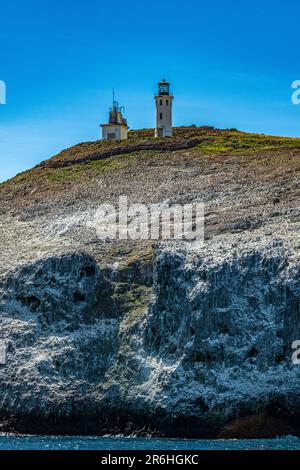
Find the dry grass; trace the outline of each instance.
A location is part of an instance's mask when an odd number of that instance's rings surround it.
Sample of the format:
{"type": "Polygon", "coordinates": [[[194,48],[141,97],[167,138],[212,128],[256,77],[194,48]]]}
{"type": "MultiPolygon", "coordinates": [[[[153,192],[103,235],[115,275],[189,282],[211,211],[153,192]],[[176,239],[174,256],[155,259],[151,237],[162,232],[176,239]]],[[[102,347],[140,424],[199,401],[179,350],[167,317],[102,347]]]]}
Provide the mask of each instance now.
{"type": "Polygon", "coordinates": [[[258,134],[250,134],[241,132],[234,130],[219,130],[208,127],[180,127],[174,129],[174,135],[171,139],[153,138],[153,130],[130,131],[128,140],[116,142],[112,141],[99,141],[82,143],[61,152],[49,160],[42,162],[39,166],[43,168],[52,168],[65,167],[76,164],[105,159],[117,155],[132,154],[133,152],[170,151],[178,151],[188,149],[193,149],[205,154],[227,154],[242,155],[246,153],[253,153],[283,149],[300,149],[300,139],[275,137],[258,134]]]}
{"type": "Polygon", "coordinates": [[[300,220],[300,187],[298,182],[300,169],[300,139],[294,139],[243,133],[235,130],[218,130],[211,128],[182,127],[174,129],[174,139],[154,139],[152,130],[131,131],[128,142],[96,142],[81,144],[64,151],[40,166],[19,175],[0,186],[0,213],[10,212],[23,218],[30,218],[50,212],[54,215],[63,211],[87,210],[107,201],[115,203],[119,195],[127,195],[132,202],[155,203],[169,199],[179,202],[196,198],[206,204],[206,235],[210,237],[217,234],[255,229],[280,217],[290,220],[300,220]],[[115,152],[124,151],[124,144],[127,149],[125,153],[111,156],[105,153],[108,147],[115,152]],[[132,151],[138,145],[144,146],[144,150],[132,151]],[[101,153],[94,153],[102,148],[106,150],[101,153]],[[187,141],[191,146],[183,148],[187,141]]]}

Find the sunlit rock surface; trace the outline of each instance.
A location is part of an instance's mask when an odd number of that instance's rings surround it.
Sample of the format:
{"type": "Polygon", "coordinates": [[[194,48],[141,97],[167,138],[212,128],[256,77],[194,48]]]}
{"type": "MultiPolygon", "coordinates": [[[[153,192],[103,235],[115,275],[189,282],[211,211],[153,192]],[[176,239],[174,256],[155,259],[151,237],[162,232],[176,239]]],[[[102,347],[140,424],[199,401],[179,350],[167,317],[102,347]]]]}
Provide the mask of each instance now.
{"type": "Polygon", "coordinates": [[[227,433],[250,436],[300,433],[300,366],[292,363],[292,343],[300,339],[300,287],[299,184],[298,175],[300,144],[297,139],[285,139],[194,127],[176,129],[174,145],[153,143],[147,131],[135,131],[124,150],[121,144],[109,149],[101,142],[81,144],[0,186],[0,339],[6,344],[6,364],[0,365],[0,426],[2,430],[32,433],[76,433],[80,434],[131,433],[194,437],[223,436],[227,433]],[[205,243],[200,247],[183,243],[159,243],[148,241],[100,241],[95,230],[95,215],[100,202],[116,203],[119,195],[128,195],[130,202],[161,204],[204,202],[206,214],[205,243]]]}

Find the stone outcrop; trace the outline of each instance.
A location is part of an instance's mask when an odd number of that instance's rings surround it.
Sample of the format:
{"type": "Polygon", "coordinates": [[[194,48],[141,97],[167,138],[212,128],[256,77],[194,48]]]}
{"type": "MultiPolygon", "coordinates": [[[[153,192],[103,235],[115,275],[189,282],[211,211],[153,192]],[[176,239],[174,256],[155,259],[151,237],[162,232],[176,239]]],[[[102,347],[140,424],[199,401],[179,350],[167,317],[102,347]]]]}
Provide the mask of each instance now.
{"type": "Polygon", "coordinates": [[[32,433],[67,433],[76,434],[133,433],[191,437],[242,436],[253,437],[292,433],[300,435],[300,366],[292,363],[292,343],[300,339],[300,224],[298,167],[300,154],[299,140],[192,127],[175,130],[173,140],[166,139],[163,144],[150,138],[150,131],[136,131],[129,136],[126,150],[121,143],[85,143],[65,151],[42,165],[0,185],[0,340],[6,344],[6,364],[0,365],[0,430],[32,433]],[[148,241],[99,241],[95,229],[95,215],[101,202],[116,203],[119,195],[128,195],[130,202],[166,205],[199,201],[205,203],[205,244],[201,246],[175,242],[159,243],[148,241]]]}
{"type": "Polygon", "coordinates": [[[299,384],[300,368],[291,362],[292,342],[300,338],[299,304],[300,300],[299,259],[292,255],[294,246],[284,238],[254,236],[218,238],[201,248],[172,243],[156,247],[152,273],[150,264],[139,258],[119,266],[102,268],[92,256],[81,252],[48,257],[14,270],[6,277],[1,286],[1,336],[7,345],[7,364],[0,368],[0,405],[3,429],[43,432],[151,432],[159,434],[201,437],[218,435],[232,421],[252,415],[277,417],[288,421],[294,432],[298,432],[297,418],[300,414],[299,384]]]}

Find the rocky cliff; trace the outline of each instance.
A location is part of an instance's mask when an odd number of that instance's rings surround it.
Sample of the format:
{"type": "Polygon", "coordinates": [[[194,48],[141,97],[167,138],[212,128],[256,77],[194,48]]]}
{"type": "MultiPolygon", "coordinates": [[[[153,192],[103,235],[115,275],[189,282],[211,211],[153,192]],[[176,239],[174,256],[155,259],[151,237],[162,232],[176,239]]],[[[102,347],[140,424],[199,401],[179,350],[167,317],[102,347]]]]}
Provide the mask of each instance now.
{"type": "Polygon", "coordinates": [[[148,130],[132,132],[127,143],[98,142],[81,144],[0,185],[1,246],[0,263],[0,338],[7,346],[6,364],[0,366],[0,421],[2,429],[24,432],[103,433],[133,432],[192,437],[269,435],[300,432],[300,367],[292,364],[292,342],[300,339],[300,273],[299,198],[300,140],[248,134],[233,130],[221,131],[210,128],[176,128],[174,140],[152,139],[148,130]],[[131,202],[165,204],[204,201],[206,210],[205,244],[201,247],[178,242],[99,241],[93,224],[98,205],[103,202],[115,203],[119,195],[127,195],[131,202]]]}

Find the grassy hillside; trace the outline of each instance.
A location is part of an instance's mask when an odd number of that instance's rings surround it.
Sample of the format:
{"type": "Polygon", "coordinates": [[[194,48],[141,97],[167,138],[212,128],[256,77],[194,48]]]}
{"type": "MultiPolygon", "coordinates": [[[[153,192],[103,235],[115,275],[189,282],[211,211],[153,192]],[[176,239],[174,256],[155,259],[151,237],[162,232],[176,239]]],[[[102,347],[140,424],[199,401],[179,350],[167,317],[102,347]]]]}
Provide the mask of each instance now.
{"type": "Polygon", "coordinates": [[[149,152],[154,151],[178,151],[188,149],[194,149],[201,153],[213,155],[214,154],[224,154],[232,153],[237,155],[245,153],[254,153],[264,151],[299,148],[300,144],[300,139],[292,138],[275,137],[259,134],[252,134],[240,132],[236,130],[220,130],[208,127],[180,127],[174,129],[174,134],[171,139],[159,138],[154,138],[154,129],[135,131],[129,132],[129,140],[117,142],[109,141],[99,141],[82,143],[61,152],[49,160],[41,163],[40,167],[45,168],[65,167],[77,163],[85,163],[91,161],[95,161],[117,155],[130,154],[139,151],[149,152]]]}
{"type": "Polygon", "coordinates": [[[1,211],[28,218],[43,214],[95,208],[102,202],[116,202],[119,195],[127,195],[132,202],[155,203],[166,200],[181,202],[197,199],[206,202],[206,213],[207,233],[212,234],[253,229],[275,220],[279,217],[298,220],[299,194],[298,176],[300,167],[300,139],[277,137],[240,132],[236,130],[219,130],[209,127],[191,127],[174,128],[174,138],[154,139],[152,129],[130,131],[128,141],[116,142],[99,141],[82,143],[64,151],[28,171],[21,174],[0,186],[1,211]]]}

